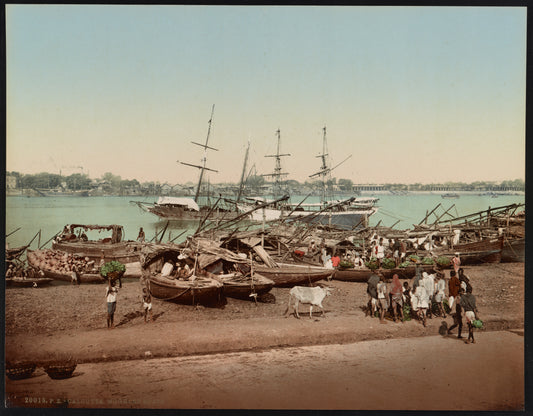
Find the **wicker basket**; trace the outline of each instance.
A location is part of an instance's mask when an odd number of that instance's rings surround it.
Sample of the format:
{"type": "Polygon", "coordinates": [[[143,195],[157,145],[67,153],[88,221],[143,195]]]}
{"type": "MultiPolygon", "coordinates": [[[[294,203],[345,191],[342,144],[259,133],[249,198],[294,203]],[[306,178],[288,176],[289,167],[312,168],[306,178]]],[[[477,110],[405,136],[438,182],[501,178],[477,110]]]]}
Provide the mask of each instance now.
{"type": "Polygon", "coordinates": [[[36,364],[32,363],[24,363],[26,364],[21,364],[9,366],[6,366],[6,374],[9,379],[14,380],[18,380],[28,378],[32,375],[36,368],[36,364]]]}
{"type": "Polygon", "coordinates": [[[114,281],[123,277],[124,273],[125,272],[118,271],[115,271],[107,273],[107,279],[113,281],[114,281]]]}
{"type": "Polygon", "coordinates": [[[54,364],[44,365],[44,369],[50,378],[55,379],[65,379],[71,377],[77,365],[78,364],[54,364]]]}

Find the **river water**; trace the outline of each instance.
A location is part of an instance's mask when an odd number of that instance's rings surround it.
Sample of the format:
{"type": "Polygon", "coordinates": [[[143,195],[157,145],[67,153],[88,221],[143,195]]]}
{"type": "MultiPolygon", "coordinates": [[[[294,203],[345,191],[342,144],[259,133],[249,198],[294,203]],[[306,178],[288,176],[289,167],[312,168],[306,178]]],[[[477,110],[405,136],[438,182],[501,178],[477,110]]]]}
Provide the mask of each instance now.
{"type": "MultiPolygon", "coordinates": [[[[20,229],[6,238],[10,248],[25,245],[41,230],[41,235],[32,242],[31,248],[35,249],[41,246],[50,247],[50,242],[43,245],[67,224],[95,224],[102,225],[119,224],[125,227],[125,239],[132,240],[136,239],[140,227],[144,228],[147,240],[152,239],[156,233],[164,228],[167,222],[150,213],[144,211],[129,201],[136,200],[146,202],[153,202],[158,198],[120,197],[39,197],[11,196],[6,198],[6,235],[20,227],[20,229]]],[[[496,198],[474,194],[462,194],[456,199],[443,199],[440,194],[421,193],[404,195],[381,194],[371,195],[378,198],[379,211],[370,218],[370,225],[376,225],[380,221],[380,225],[391,226],[400,220],[393,228],[400,229],[411,228],[413,224],[418,224],[436,205],[441,204],[429,218],[428,224],[432,222],[450,208],[449,213],[456,217],[488,209],[515,203],[525,203],[525,195],[501,195],[496,198]]],[[[164,236],[163,241],[176,238],[175,242],[183,241],[187,235],[194,232],[198,224],[184,221],[171,221],[164,236]]],[[[87,232],[89,239],[107,237],[107,233],[99,235],[97,231],[87,232]]],[[[293,195],[292,202],[299,202],[305,197],[293,195]]],[[[306,202],[318,202],[318,197],[309,197],[306,202]]],[[[450,218],[447,214],[441,219],[450,218]]]]}

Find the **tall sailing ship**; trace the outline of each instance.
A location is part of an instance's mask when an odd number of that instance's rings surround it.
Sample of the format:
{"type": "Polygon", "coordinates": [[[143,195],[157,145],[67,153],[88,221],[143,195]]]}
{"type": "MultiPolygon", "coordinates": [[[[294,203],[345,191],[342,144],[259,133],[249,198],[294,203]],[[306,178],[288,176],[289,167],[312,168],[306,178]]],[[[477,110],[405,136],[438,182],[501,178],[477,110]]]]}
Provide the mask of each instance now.
{"type": "Polygon", "coordinates": [[[233,206],[229,205],[222,199],[213,204],[208,196],[207,201],[200,203],[200,195],[205,171],[219,172],[218,171],[207,167],[207,150],[219,151],[209,145],[209,141],[211,130],[214,111],[214,103],[212,109],[211,116],[208,122],[208,129],[205,144],[190,141],[194,144],[203,148],[204,150],[200,165],[192,164],[184,162],[179,163],[200,169],[199,179],[194,198],[184,197],[160,196],[155,203],[150,203],[138,201],[131,201],[144,210],[153,214],[163,219],[178,220],[201,220],[208,217],[211,219],[230,219],[235,218],[239,214],[233,206]]]}
{"type": "MultiPolygon", "coordinates": [[[[333,167],[330,166],[327,148],[326,127],[323,127],[323,147],[322,154],[318,155],[323,162],[319,171],[309,176],[310,178],[321,177],[321,200],[317,203],[292,203],[282,202],[275,206],[267,207],[254,211],[250,215],[252,221],[267,221],[279,219],[299,220],[313,224],[320,224],[348,230],[361,228],[368,225],[368,218],[377,211],[376,198],[359,198],[353,197],[342,200],[334,198],[331,186],[331,171],[346,161],[351,155],[342,162],[333,167]]],[[[283,183],[282,178],[288,174],[281,171],[281,157],[291,156],[280,152],[280,132],[278,128],[277,132],[277,155],[270,155],[266,157],[275,157],[275,169],[273,173],[264,175],[274,177],[274,193],[281,193],[283,183]]],[[[237,206],[242,213],[250,209],[250,205],[241,203],[237,206]]],[[[274,194],[275,198],[280,195],[274,194]]]]}

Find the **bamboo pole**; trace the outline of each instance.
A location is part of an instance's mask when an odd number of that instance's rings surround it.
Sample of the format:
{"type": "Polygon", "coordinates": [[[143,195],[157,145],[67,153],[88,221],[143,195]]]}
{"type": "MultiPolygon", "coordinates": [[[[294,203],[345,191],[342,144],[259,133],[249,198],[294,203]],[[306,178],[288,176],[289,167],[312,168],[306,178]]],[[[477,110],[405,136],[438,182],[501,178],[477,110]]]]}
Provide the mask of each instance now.
{"type": "Polygon", "coordinates": [[[40,247],[39,245],[39,249],[42,249],[46,244],[59,235],[62,231],[60,231],[57,233],[48,240],[43,244],[40,247]]]}
{"type": "Polygon", "coordinates": [[[18,227],[18,228],[6,235],[6,238],[13,234],[22,228],[20,227],[18,227]]]}

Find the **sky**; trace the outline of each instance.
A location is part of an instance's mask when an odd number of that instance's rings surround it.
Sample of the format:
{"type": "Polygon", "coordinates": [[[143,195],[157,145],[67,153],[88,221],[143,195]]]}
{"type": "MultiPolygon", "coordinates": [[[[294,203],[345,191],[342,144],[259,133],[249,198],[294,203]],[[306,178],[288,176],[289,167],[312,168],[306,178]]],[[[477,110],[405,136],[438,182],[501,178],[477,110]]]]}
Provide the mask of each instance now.
{"type": "Polygon", "coordinates": [[[209,147],[206,166],[219,172],[209,172],[206,179],[212,183],[239,182],[248,141],[250,145],[247,174],[252,166],[258,174],[273,173],[276,149],[278,128],[281,136],[282,167],[288,178],[303,182],[319,170],[325,126],[329,159],[336,178],[350,179],[355,183],[426,183],[492,181],[525,178],[526,7],[234,6],[6,5],[6,71],[7,101],[6,170],[30,174],[42,172],[83,173],[97,179],[108,171],[123,178],[174,184],[198,181],[199,170],[179,163],[201,164],[203,149],[190,142],[205,143],[213,104],[214,110],[209,137],[209,147]]]}

